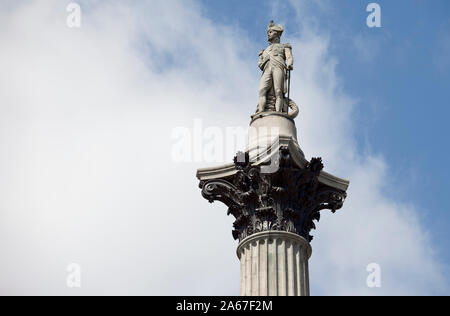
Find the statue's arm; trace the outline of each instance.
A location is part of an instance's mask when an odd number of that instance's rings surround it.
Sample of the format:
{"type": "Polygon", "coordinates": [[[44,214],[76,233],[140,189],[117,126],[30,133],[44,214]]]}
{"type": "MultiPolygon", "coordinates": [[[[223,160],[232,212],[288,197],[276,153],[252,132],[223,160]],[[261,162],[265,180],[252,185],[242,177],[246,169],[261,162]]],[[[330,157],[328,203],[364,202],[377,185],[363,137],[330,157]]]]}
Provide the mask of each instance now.
{"type": "Polygon", "coordinates": [[[264,70],[264,67],[267,61],[267,60],[264,55],[264,50],[261,50],[259,54],[258,63],[258,67],[262,70],[264,70]]]}
{"type": "Polygon", "coordinates": [[[291,70],[293,69],[293,62],[292,49],[290,45],[288,43],[286,46],[285,44],[285,48],[286,64],[287,68],[291,70]]]}

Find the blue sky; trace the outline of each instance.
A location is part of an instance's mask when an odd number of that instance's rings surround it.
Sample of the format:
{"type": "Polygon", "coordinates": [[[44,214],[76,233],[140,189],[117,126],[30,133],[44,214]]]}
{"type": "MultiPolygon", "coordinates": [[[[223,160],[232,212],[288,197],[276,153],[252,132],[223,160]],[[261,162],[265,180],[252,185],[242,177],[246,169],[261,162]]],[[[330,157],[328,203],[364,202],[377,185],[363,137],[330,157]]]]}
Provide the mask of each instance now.
{"type": "Polygon", "coordinates": [[[294,65],[291,96],[301,107],[296,123],[300,144],[307,157],[322,156],[327,171],[351,181],[344,208],[335,214],[323,213],[312,242],[313,254],[310,261],[312,295],[425,295],[450,293],[449,214],[445,199],[449,192],[448,108],[450,97],[450,5],[447,0],[419,1],[412,0],[380,1],[382,28],[368,28],[366,22],[368,1],[304,1],[219,0],[79,1],[82,11],[81,28],[68,28],[66,3],[59,0],[37,1],[10,1],[0,2],[0,170],[0,257],[8,259],[0,261],[0,294],[39,294],[238,295],[239,263],[235,255],[237,243],[231,237],[232,218],[226,216],[226,207],[219,203],[209,204],[200,196],[195,169],[230,162],[235,152],[244,148],[220,148],[232,152],[213,162],[201,155],[200,161],[178,161],[171,155],[178,140],[172,134],[181,128],[202,144],[209,144],[206,135],[193,135],[195,121],[222,132],[228,127],[248,128],[249,118],[255,109],[260,72],[257,66],[257,52],[266,46],[266,24],[272,19],[286,27],[282,40],[293,44],[294,65]],[[74,262],[82,266],[82,288],[74,289],[66,287],[67,265],[74,262]],[[382,288],[368,288],[366,265],[375,262],[382,267],[382,288]]]}
{"type": "MultiPolygon", "coordinates": [[[[446,165],[450,158],[448,136],[450,132],[448,120],[450,114],[450,2],[443,0],[422,1],[416,0],[378,1],[382,11],[382,28],[369,28],[366,24],[366,8],[370,1],[322,1],[326,8],[310,1],[307,6],[317,28],[329,36],[331,53],[338,59],[336,71],[346,92],[358,100],[357,110],[354,118],[356,139],[360,150],[382,155],[389,164],[387,183],[384,194],[415,204],[423,214],[424,224],[431,229],[434,242],[440,246],[442,256],[449,263],[450,219],[449,209],[442,199],[450,193],[450,168],[446,165]],[[358,45],[353,41],[358,38],[358,45]]],[[[286,21],[285,28],[287,34],[294,35],[301,32],[301,26],[289,22],[295,14],[287,1],[277,5],[278,10],[273,10],[273,1],[204,1],[207,15],[213,20],[224,24],[239,25],[247,34],[264,47],[265,41],[263,25],[270,19],[286,21]]]]}

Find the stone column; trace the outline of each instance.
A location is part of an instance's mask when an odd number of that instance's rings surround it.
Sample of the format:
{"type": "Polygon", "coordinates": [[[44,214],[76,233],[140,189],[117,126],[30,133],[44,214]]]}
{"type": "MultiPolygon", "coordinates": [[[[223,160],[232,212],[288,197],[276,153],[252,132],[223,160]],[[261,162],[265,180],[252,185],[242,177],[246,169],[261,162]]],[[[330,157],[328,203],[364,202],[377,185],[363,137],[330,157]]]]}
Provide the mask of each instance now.
{"type": "Polygon", "coordinates": [[[240,290],[242,296],[309,296],[309,280],[308,261],[311,255],[311,246],[304,238],[296,234],[282,231],[266,231],[254,234],[242,240],[238,245],[237,252],[241,267],[240,290]]]}
{"type": "Polygon", "coordinates": [[[245,152],[238,153],[234,158],[234,163],[216,167],[197,170],[197,175],[202,192],[202,196],[210,202],[219,201],[227,205],[227,214],[235,218],[232,231],[233,238],[239,241],[237,252],[241,267],[241,294],[256,296],[284,296],[288,295],[301,296],[309,296],[308,260],[311,254],[310,243],[313,237],[311,232],[319,221],[321,212],[327,209],[333,212],[343,207],[349,182],[325,172],[321,158],[313,158],[307,162],[297,140],[297,134],[294,121],[287,114],[276,112],[263,112],[252,117],[249,134],[249,145],[245,152]]]}

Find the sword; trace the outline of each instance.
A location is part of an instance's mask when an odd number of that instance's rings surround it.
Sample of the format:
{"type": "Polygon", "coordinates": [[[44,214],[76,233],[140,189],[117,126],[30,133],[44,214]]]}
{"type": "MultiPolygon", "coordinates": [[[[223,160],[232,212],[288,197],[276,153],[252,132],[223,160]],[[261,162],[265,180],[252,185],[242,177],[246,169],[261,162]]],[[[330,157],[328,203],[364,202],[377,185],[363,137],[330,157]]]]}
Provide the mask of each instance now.
{"type": "Polygon", "coordinates": [[[287,97],[288,99],[288,103],[289,105],[290,95],[290,82],[291,76],[290,71],[291,73],[290,69],[287,69],[287,73],[288,85],[288,93],[287,97]]]}

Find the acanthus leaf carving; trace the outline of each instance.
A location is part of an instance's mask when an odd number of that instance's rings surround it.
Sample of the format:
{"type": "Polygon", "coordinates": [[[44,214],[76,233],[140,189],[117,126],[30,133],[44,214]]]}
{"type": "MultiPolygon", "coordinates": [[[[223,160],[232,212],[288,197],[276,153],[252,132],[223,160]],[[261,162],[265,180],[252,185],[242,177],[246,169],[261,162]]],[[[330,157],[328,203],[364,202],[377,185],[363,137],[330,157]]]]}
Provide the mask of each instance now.
{"type": "Polygon", "coordinates": [[[293,162],[289,152],[286,148],[281,148],[280,153],[280,167],[278,171],[272,174],[262,173],[260,167],[252,165],[249,160],[248,153],[238,153],[234,160],[237,172],[232,176],[222,179],[215,179],[201,182],[202,194],[204,198],[211,202],[220,201],[229,207],[227,214],[235,216],[234,228],[232,232],[233,238],[241,240],[254,233],[269,230],[281,230],[296,233],[311,242],[310,231],[316,228],[314,221],[320,221],[320,211],[327,208],[333,212],[341,208],[346,197],[346,192],[319,183],[318,178],[323,168],[322,158],[313,158],[303,169],[296,166],[293,162]]]}

